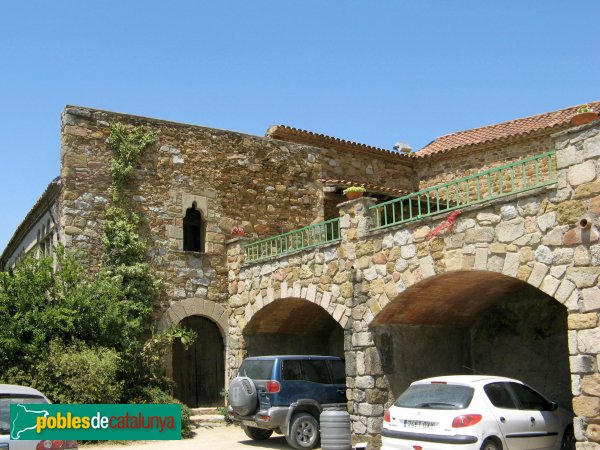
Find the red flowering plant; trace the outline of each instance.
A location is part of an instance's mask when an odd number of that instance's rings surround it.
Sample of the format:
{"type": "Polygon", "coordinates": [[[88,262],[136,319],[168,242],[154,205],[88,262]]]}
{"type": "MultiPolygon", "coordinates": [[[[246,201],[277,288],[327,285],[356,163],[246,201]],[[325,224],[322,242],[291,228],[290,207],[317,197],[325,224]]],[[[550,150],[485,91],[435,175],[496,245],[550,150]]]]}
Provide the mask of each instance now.
{"type": "Polygon", "coordinates": [[[233,236],[237,236],[237,237],[246,235],[245,234],[245,232],[243,228],[239,226],[235,226],[231,228],[230,233],[233,236]]]}

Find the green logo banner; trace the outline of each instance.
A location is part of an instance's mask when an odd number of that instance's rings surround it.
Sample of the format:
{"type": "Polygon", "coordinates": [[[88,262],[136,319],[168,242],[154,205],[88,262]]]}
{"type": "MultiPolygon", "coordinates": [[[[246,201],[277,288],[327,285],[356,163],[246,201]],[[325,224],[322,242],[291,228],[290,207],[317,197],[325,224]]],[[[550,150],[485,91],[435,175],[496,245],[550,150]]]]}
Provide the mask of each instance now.
{"type": "Polygon", "coordinates": [[[42,404],[11,404],[10,409],[10,437],[14,440],[181,440],[181,404],[62,404],[58,405],[42,404]]]}

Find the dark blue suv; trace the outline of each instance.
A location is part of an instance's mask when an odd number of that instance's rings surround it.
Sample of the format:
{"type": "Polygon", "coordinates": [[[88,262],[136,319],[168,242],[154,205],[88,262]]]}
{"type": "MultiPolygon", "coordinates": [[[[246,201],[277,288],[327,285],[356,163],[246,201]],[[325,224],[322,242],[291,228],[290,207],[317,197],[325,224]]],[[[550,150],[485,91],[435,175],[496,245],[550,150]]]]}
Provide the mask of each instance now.
{"type": "Polygon", "coordinates": [[[240,424],[248,436],[253,439],[268,439],[274,431],[285,436],[289,445],[297,449],[311,449],[319,443],[319,417],[324,407],[346,408],[345,364],[341,358],[330,356],[282,356],[271,356],[251,357],[244,360],[236,377],[230,384],[229,391],[230,416],[235,422],[240,424]]]}

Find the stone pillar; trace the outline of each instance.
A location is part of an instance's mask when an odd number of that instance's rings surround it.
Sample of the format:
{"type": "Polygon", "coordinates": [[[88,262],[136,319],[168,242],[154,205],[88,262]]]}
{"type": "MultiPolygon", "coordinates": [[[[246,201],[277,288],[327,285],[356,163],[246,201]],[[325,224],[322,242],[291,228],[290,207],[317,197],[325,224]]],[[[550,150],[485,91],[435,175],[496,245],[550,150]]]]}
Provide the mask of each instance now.
{"type": "MultiPolygon", "coordinates": [[[[564,284],[569,288],[570,296],[566,304],[570,308],[568,316],[570,364],[573,396],[574,428],[578,450],[600,450],[600,317],[600,289],[598,285],[600,274],[600,127],[598,122],[570,129],[554,135],[557,151],[558,184],[556,194],[550,199],[556,203],[557,222],[565,230],[562,234],[562,250],[571,252],[573,262],[567,269],[564,284]]],[[[555,296],[559,300],[564,293],[559,288],[555,296]]]]}
{"type": "Polygon", "coordinates": [[[364,281],[363,269],[369,267],[373,255],[377,253],[369,234],[373,221],[369,207],[377,202],[375,198],[364,197],[340,204],[340,221],[342,240],[340,244],[340,251],[352,264],[355,272],[351,324],[345,331],[345,349],[349,407],[354,442],[369,442],[371,448],[377,448],[380,444],[379,436],[385,404],[388,397],[387,382],[384,378],[380,358],[374,342],[374,335],[367,326],[373,318],[368,302],[369,298],[364,281]]]}
{"type": "Polygon", "coordinates": [[[225,242],[227,259],[226,264],[228,272],[228,290],[229,298],[228,303],[230,310],[228,334],[229,334],[228,345],[226,352],[226,387],[232,379],[233,379],[243,360],[246,356],[246,348],[242,333],[243,325],[239,324],[237,318],[241,316],[235,314],[235,308],[240,306],[244,302],[240,299],[242,290],[240,275],[241,268],[245,260],[245,248],[249,239],[245,237],[238,237],[225,242]]]}

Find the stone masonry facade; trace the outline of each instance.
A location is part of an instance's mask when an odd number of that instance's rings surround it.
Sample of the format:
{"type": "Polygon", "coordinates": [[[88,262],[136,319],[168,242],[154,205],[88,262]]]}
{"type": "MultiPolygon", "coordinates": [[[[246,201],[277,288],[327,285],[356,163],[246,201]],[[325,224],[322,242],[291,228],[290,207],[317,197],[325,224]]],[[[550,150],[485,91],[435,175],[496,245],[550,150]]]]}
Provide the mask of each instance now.
{"type": "MultiPolygon", "coordinates": [[[[110,149],[106,143],[111,122],[143,127],[154,134],[156,142],[145,152],[124,192],[132,208],[144,218],[142,233],[150,245],[149,260],[165,287],[154,312],[158,330],[191,316],[205,316],[217,325],[225,342],[226,382],[232,378],[248,351],[248,329],[270,305],[309,303],[327,315],[343,337],[352,431],[356,438],[376,443],[384,411],[393,400],[390,376],[376,343],[375,324],[414,288],[439,276],[460,273],[486,273],[527,285],[556,300],[568,313],[568,354],[576,432],[579,450],[600,450],[600,340],[598,279],[600,275],[600,126],[598,122],[552,134],[555,130],[428,155],[405,155],[339,140],[294,132],[294,140],[286,140],[285,128],[277,138],[258,136],[72,106],[67,106],[62,116],[60,189],[57,211],[60,240],[66,247],[83,251],[92,271],[99,264],[104,213],[110,205],[110,149]],[[408,193],[556,149],[556,184],[462,209],[452,229],[429,241],[426,235],[448,216],[443,214],[375,231],[369,207],[393,194],[408,193]],[[341,241],[252,264],[245,260],[245,246],[251,240],[273,236],[330,218],[339,212],[341,241]],[[203,252],[184,251],[183,219],[192,204],[201,212],[205,225],[203,252]],[[370,184],[369,196],[344,203],[338,189],[332,194],[331,183],[370,184]],[[231,239],[230,230],[236,225],[243,228],[247,237],[231,239]]],[[[170,355],[166,355],[167,371],[171,371],[170,355]]]]}
{"type": "MultiPolygon", "coordinates": [[[[452,230],[430,241],[425,236],[447,216],[430,218],[377,231],[369,231],[373,222],[368,207],[376,202],[368,197],[339,204],[342,233],[341,242],[256,263],[245,263],[244,258],[244,240],[229,241],[227,250],[230,316],[228,326],[227,371],[230,379],[246,354],[244,328],[261,309],[274,302],[283,302],[287,299],[302,299],[320,306],[343,328],[349,403],[353,433],[362,440],[375,439],[381,428],[383,411],[393,402],[388,378],[384,372],[374,337],[373,324],[376,318],[399,298],[405,290],[440,274],[467,271],[487,271],[523,282],[540,290],[564,306],[568,313],[568,347],[572,397],[575,416],[574,427],[579,449],[600,449],[600,328],[598,318],[600,310],[600,291],[598,284],[600,273],[600,126],[596,123],[553,134],[551,147],[556,149],[557,184],[463,209],[452,230]],[[581,219],[588,220],[588,227],[581,228],[581,219]]],[[[549,139],[540,150],[548,151],[549,139]]]]}
{"type": "Polygon", "coordinates": [[[151,245],[151,261],[165,285],[163,300],[157,308],[157,318],[163,315],[173,303],[192,298],[199,302],[210,301],[226,309],[228,300],[225,243],[233,226],[241,226],[248,236],[258,238],[276,234],[324,220],[324,197],[321,179],[334,177],[360,181],[371,178],[395,180],[398,189],[410,189],[411,173],[410,161],[389,162],[389,156],[363,152],[355,154],[323,149],[225,131],[76,107],[67,107],[63,115],[61,157],[60,225],[64,245],[85,251],[92,267],[97,264],[101,250],[102,218],[110,202],[110,168],[111,152],[106,143],[110,122],[118,121],[131,126],[143,126],[155,135],[157,143],[145,153],[126,190],[133,208],[146,219],[144,233],[151,245]],[[194,201],[206,222],[206,240],[204,253],[183,251],[183,216],[194,201]],[[395,177],[394,173],[406,173],[406,177],[395,177]]]}

